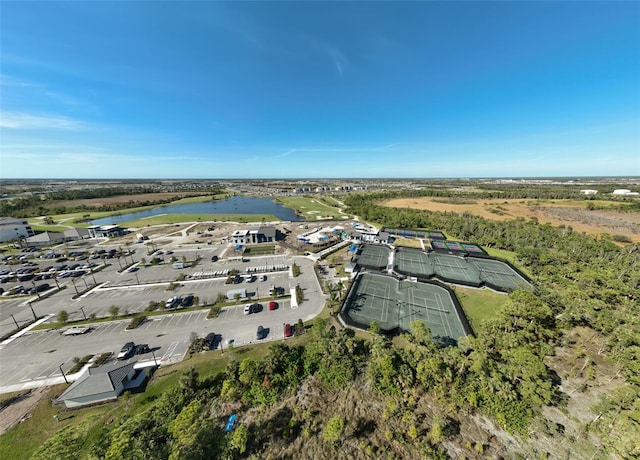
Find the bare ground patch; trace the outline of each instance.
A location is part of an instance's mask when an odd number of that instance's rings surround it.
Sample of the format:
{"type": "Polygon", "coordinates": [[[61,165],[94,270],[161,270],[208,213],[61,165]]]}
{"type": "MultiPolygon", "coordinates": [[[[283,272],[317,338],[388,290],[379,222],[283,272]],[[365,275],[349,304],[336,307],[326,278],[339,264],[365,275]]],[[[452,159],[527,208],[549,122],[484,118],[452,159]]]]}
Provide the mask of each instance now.
{"type": "Polygon", "coordinates": [[[14,397],[3,403],[0,409],[0,435],[4,434],[12,427],[31,415],[31,412],[48,394],[50,388],[44,387],[27,391],[14,397]]]}
{"type": "Polygon", "coordinates": [[[574,204],[565,200],[550,200],[494,199],[489,200],[479,199],[472,203],[439,202],[429,197],[390,199],[382,204],[386,207],[407,208],[440,212],[470,213],[491,220],[505,221],[521,217],[528,219],[535,218],[542,224],[547,223],[557,226],[561,225],[570,226],[576,231],[592,235],[598,235],[606,233],[626,236],[634,242],[640,242],[640,214],[631,212],[622,212],[611,210],[590,210],[586,208],[588,202],[574,204]]]}

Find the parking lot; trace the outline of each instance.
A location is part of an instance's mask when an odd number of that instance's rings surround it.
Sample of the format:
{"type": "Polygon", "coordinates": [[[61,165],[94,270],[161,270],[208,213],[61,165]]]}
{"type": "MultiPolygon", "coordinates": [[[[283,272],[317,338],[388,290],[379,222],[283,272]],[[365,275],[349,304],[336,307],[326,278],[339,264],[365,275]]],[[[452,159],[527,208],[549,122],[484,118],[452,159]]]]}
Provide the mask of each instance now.
{"type": "MultiPolygon", "coordinates": [[[[74,357],[107,352],[117,353],[125,342],[147,343],[163,365],[183,359],[193,332],[201,338],[212,332],[220,334],[223,347],[228,343],[238,346],[257,342],[256,332],[259,325],[264,328],[264,341],[284,339],[284,324],[294,324],[300,319],[306,321],[317,315],[324,307],[324,299],[313,269],[313,261],[301,257],[296,259],[302,274],[293,280],[288,269],[294,261],[282,255],[256,256],[243,260],[222,258],[212,263],[212,256],[223,256],[225,247],[214,246],[201,249],[174,249],[170,255],[164,254],[164,263],[144,266],[151,258],[144,248],[119,259],[100,260],[99,270],[80,277],[61,278],[47,281],[53,286],[49,296],[25,295],[4,297],[0,303],[0,333],[6,333],[38,316],[49,316],[53,322],[60,309],[68,312],[70,322],[92,316],[101,317],[110,316],[112,307],[117,306],[120,314],[142,311],[153,301],[164,303],[170,297],[192,295],[197,296],[200,304],[213,303],[220,293],[225,295],[229,290],[243,288],[251,298],[264,304],[260,312],[244,314],[244,304],[223,308],[217,318],[206,320],[208,310],[170,313],[150,318],[132,332],[124,330],[129,320],[97,323],[88,334],[64,337],[59,331],[31,331],[0,345],[0,361],[2,365],[0,385],[4,390],[35,386],[62,379],[61,369],[66,372],[74,366],[74,357]],[[298,309],[292,309],[290,299],[277,299],[278,309],[269,310],[270,287],[282,287],[287,295],[296,284],[300,284],[305,294],[305,301],[298,309]],[[191,280],[191,275],[197,272],[235,270],[246,276],[250,272],[256,275],[250,283],[245,277],[239,284],[225,284],[226,276],[191,280]],[[182,269],[173,268],[167,256],[188,262],[199,260],[196,265],[182,269]],[[137,264],[138,270],[127,272],[122,269],[137,264]],[[261,280],[264,269],[285,269],[265,272],[266,280],[261,280]],[[175,283],[175,290],[166,290],[170,283],[175,283]]],[[[39,269],[57,264],[49,260],[31,259],[39,269]]],[[[152,360],[153,356],[146,354],[130,360],[152,360]]]]}

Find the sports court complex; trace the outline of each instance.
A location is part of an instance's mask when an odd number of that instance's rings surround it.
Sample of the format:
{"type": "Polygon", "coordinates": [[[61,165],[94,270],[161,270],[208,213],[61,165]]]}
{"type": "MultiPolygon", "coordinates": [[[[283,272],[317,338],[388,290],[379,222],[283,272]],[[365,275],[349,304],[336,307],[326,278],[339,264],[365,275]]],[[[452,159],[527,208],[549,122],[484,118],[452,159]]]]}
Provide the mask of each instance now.
{"type": "Polygon", "coordinates": [[[366,330],[373,321],[377,321],[382,332],[389,334],[410,330],[409,325],[413,320],[421,320],[431,331],[435,340],[453,341],[472,333],[471,329],[454,293],[438,281],[481,288],[485,286],[498,291],[509,292],[518,289],[533,290],[533,286],[527,277],[507,262],[491,258],[477,245],[456,242],[431,240],[431,244],[437,243],[438,249],[425,250],[401,247],[395,248],[384,245],[364,244],[354,247],[352,262],[369,271],[357,275],[343,304],[339,317],[344,324],[366,330]]]}
{"type": "Polygon", "coordinates": [[[394,276],[378,273],[362,273],[355,278],[339,316],[345,324],[366,330],[373,321],[377,321],[382,331],[387,334],[410,330],[410,322],[417,320],[422,321],[431,331],[433,338],[447,343],[456,342],[461,338],[472,333],[471,329],[454,295],[447,288],[432,282],[420,282],[398,279],[394,276]]]}
{"type": "Polygon", "coordinates": [[[394,271],[398,273],[424,279],[436,278],[442,281],[476,287],[486,286],[499,291],[507,292],[518,289],[533,290],[533,287],[526,277],[506,262],[484,257],[461,256],[436,252],[427,252],[410,248],[396,248],[394,262],[394,271]]]}

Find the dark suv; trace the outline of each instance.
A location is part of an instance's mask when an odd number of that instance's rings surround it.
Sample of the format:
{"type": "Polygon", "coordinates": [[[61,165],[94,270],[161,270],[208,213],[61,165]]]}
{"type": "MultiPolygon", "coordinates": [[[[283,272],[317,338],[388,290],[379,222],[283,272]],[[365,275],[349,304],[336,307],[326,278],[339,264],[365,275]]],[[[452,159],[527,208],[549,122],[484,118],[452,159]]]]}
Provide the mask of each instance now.
{"type": "Polygon", "coordinates": [[[194,296],[190,294],[182,298],[181,305],[183,307],[188,307],[192,306],[194,300],[194,296]]]}

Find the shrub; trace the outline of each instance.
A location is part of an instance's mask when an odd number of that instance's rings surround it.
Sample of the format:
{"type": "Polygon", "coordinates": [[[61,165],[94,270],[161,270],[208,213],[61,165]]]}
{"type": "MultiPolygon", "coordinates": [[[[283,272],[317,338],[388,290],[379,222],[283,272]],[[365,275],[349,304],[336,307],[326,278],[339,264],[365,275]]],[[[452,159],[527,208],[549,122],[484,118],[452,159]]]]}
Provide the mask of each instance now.
{"type": "Polygon", "coordinates": [[[218,317],[219,313],[220,313],[221,307],[220,305],[213,305],[215,306],[211,307],[207,315],[207,319],[215,318],[218,317]]]}
{"type": "Polygon", "coordinates": [[[140,316],[135,316],[126,328],[128,330],[134,329],[138,327],[144,322],[146,317],[144,316],[138,315],[140,316]]]}
{"type": "Polygon", "coordinates": [[[612,240],[616,242],[627,243],[632,243],[632,240],[628,237],[629,236],[616,234],[612,236],[612,240]]]}

